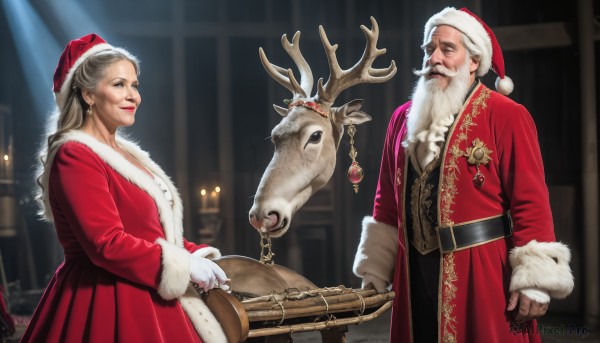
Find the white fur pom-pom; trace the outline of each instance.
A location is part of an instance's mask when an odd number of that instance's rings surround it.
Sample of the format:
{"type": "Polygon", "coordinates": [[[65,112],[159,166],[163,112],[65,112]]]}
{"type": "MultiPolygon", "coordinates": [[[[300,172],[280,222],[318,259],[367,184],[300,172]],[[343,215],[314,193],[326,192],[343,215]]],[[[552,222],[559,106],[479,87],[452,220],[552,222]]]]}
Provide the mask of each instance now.
{"type": "Polygon", "coordinates": [[[506,76],[502,79],[501,80],[499,76],[495,82],[495,87],[498,92],[504,95],[508,95],[513,91],[514,87],[513,81],[507,76],[506,76]]]}

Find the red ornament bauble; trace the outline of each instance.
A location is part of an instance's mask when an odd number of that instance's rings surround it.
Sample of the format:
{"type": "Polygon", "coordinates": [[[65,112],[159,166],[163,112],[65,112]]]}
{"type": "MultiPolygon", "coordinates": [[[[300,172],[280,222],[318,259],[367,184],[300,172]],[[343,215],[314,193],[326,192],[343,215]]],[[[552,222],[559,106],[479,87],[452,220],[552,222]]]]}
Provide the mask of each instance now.
{"type": "Polygon", "coordinates": [[[356,184],[360,183],[364,176],[364,172],[363,170],[357,162],[352,162],[352,163],[348,170],[347,175],[348,178],[350,182],[356,185],[356,184]]]}

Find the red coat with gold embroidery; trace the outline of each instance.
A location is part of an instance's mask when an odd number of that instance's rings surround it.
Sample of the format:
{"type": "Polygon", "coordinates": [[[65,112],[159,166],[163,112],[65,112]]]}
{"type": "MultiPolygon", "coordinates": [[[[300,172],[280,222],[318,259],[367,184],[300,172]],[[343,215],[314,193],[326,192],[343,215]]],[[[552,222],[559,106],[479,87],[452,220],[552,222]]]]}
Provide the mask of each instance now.
{"type": "MultiPolygon", "coordinates": [[[[514,223],[514,236],[441,256],[440,268],[440,289],[438,311],[438,335],[440,341],[475,342],[516,342],[539,341],[539,334],[515,333],[511,328],[512,315],[506,312],[511,274],[508,252],[514,247],[520,247],[535,239],[539,242],[554,242],[555,238],[548,194],[535,126],[530,114],[524,107],[480,84],[471,94],[450,129],[443,153],[438,196],[438,224],[448,226],[500,215],[509,210],[514,223]],[[468,163],[467,150],[477,138],[490,152],[490,163],[480,165],[479,170],[485,181],[480,188],[472,181],[477,172],[476,165],[468,163]]],[[[404,208],[406,186],[405,179],[408,157],[401,143],[406,135],[406,117],[411,103],[406,103],[396,110],[388,127],[373,215],[376,221],[398,228],[398,248],[393,285],[396,296],[393,308],[391,342],[412,342],[411,307],[419,304],[410,304],[410,276],[408,270],[408,244],[404,208]]]]}

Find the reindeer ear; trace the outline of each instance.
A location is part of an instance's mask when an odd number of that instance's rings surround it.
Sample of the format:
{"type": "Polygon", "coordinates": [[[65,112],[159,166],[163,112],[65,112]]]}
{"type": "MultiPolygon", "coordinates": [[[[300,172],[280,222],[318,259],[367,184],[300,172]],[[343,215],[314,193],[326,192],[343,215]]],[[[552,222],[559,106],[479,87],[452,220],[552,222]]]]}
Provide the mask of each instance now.
{"type": "Polygon", "coordinates": [[[274,109],[283,117],[286,117],[288,113],[288,109],[278,106],[274,104],[273,105],[274,109]]]}
{"type": "Polygon", "coordinates": [[[341,106],[342,107],[332,109],[334,117],[334,121],[338,124],[346,125],[353,124],[361,124],[372,119],[367,113],[360,111],[363,102],[360,98],[356,100],[353,100],[341,106]]]}

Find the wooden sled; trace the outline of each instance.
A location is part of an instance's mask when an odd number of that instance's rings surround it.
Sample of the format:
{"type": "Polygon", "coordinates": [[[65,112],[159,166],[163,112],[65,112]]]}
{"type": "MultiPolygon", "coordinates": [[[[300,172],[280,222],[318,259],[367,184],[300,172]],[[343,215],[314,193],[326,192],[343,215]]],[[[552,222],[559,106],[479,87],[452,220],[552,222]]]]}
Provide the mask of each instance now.
{"type": "Polygon", "coordinates": [[[390,308],[394,297],[394,292],[379,294],[374,290],[352,289],[343,286],[320,288],[301,275],[285,267],[274,264],[270,266],[248,257],[232,255],[214,260],[227,274],[230,279],[231,294],[216,288],[201,295],[222,326],[230,343],[246,342],[266,342],[270,343],[291,342],[291,333],[319,331],[324,343],[344,343],[348,325],[356,325],[376,318],[390,308]]]}

